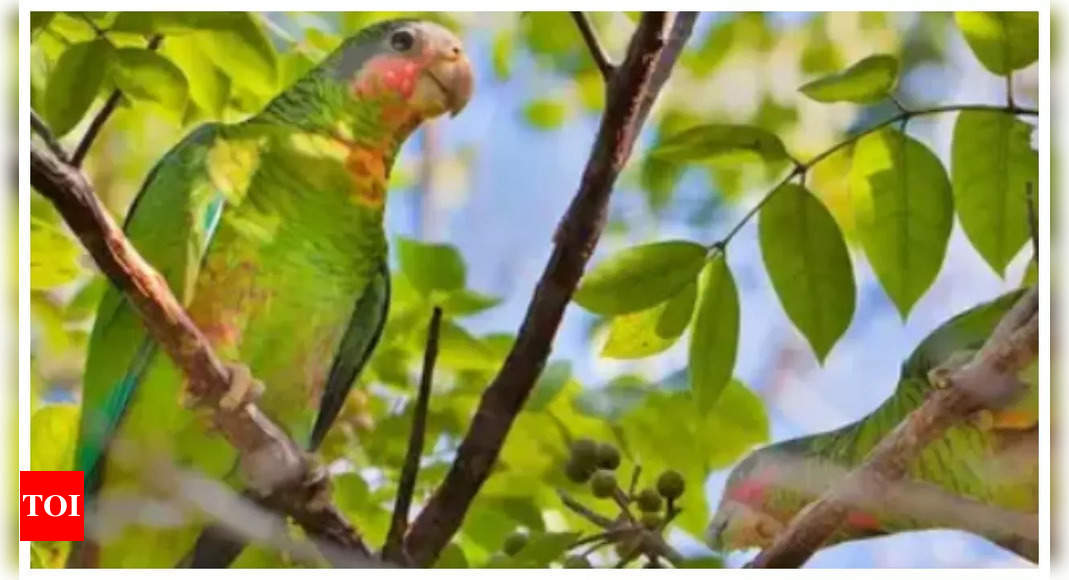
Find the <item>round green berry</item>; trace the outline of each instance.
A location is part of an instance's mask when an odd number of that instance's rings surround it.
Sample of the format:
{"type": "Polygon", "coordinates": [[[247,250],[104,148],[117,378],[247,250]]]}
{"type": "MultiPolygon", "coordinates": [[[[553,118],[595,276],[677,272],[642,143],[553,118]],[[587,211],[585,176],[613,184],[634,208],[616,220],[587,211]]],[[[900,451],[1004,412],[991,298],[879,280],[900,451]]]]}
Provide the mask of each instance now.
{"type": "Polygon", "coordinates": [[[611,470],[599,469],[593,475],[591,479],[591,488],[594,496],[600,498],[608,498],[612,496],[617,488],[617,482],[615,476],[611,470]]]}
{"type": "Polygon", "coordinates": [[[572,481],[576,483],[584,483],[589,480],[595,470],[593,465],[585,465],[575,462],[574,459],[568,462],[565,467],[566,476],[572,481]]]}
{"type": "Polygon", "coordinates": [[[524,532],[517,530],[511,533],[504,539],[503,550],[508,556],[513,556],[520,552],[527,543],[528,537],[524,532]]]}
{"type": "Polygon", "coordinates": [[[659,526],[661,522],[661,518],[659,514],[651,512],[644,512],[641,517],[641,522],[644,527],[651,530],[655,529],[659,526]]]}
{"type": "Polygon", "coordinates": [[[580,569],[587,569],[592,568],[590,561],[584,556],[576,554],[573,554],[566,557],[563,563],[563,568],[580,569]]]}
{"type": "Polygon", "coordinates": [[[669,500],[673,500],[681,496],[685,488],[684,480],[681,474],[674,470],[667,470],[659,476],[657,483],[657,490],[661,496],[669,500]]]}
{"type": "Polygon", "coordinates": [[[581,438],[573,441],[571,445],[571,454],[570,461],[583,466],[596,466],[598,446],[596,442],[588,438],[581,438]]]}
{"type": "Polygon", "coordinates": [[[645,488],[637,495],[637,503],[640,509],[644,512],[656,512],[661,509],[662,499],[654,489],[650,488],[645,488]]]}
{"type": "Polygon", "coordinates": [[[620,454],[616,447],[611,444],[606,443],[602,443],[597,446],[596,459],[597,466],[602,469],[615,470],[620,464],[621,459],[620,454]]]}

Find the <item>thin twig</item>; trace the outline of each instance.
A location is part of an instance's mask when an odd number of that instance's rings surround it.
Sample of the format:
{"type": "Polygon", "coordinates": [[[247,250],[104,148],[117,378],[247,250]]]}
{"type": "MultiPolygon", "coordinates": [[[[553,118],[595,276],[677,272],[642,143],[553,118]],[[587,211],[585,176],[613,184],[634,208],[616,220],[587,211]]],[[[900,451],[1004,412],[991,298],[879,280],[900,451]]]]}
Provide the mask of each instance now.
{"type": "Polygon", "coordinates": [[[637,485],[641,474],[642,468],[640,464],[636,464],[633,469],[631,478],[629,486],[628,497],[634,497],[636,492],[637,485]]]}
{"type": "Polygon", "coordinates": [[[607,221],[609,200],[617,177],[628,159],[641,126],[648,103],[655,97],[661,85],[655,82],[663,67],[670,70],[675,60],[663,57],[673,19],[662,13],[644,13],[630,42],[625,60],[614,73],[613,90],[608,91],[606,105],[595,141],[577,192],[559,226],[554,239],[555,246],[530,302],[516,340],[498,373],[485,390],[448,473],[413,523],[406,537],[406,548],[418,565],[425,566],[433,562],[459,528],[473,500],[490,474],[512,425],[544,367],[566,308],[607,221]]]}
{"type": "MultiPolygon", "coordinates": [[[[80,167],[89,150],[103,126],[118,105],[122,97],[122,90],[116,89],[111,93],[98,113],[93,119],[70,159],[70,164],[74,167],[80,167]]],[[[163,39],[161,35],[153,35],[146,46],[148,50],[156,50],[163,39]]]]}
{"type": "Polygon", "coordinates": [[[67,152],[55,137],[42,118],[41,119],[35,111],[31,110],[31,129],[37,134],[56,157],[65,163],[69,158],[67,152]]]}
{"type": "Polygon", "coordinates": [[[612,63],[597,36],[586,14],[582,12],[570,12],[590,52],[592,58],[606,83],[612,80],[616,67],[612,63]]]}
{"type": "Polygon", "coordinates": [[[403,565],[409,565],[408,557],[404,552],[403,540],[408,524],[408,514],[419,469],[419,464],[423,451],[429,402],[432,387],[435,362],[438,354],[440,328],[442,309],[436,305],[433,310],[428,329],[421,377],[418,395],[414,409],[407,453],[400,477],[391,523],[382,552],[384,559],[403,565]]]}
{"type": "Polygon", "coordinates": [[[558,488],[556,491],[563,504],[570,510],[594,524],[605,529],[611,528],[615,523],[613,520],[595,512],[587,507],[577,500],[573,498],[563,490],[558,488]]]}
{"type": "Polygon", "coordinates": [[[629,498],[618,485],[616,487],[612,496],[613,500],[621,510],[621,514],[625,516],[630,522],[635,523],[636,520],[629,507],[629,498]]]}
{"type": "Polygon", "coordinates": [[[838,151],[851,145],[863,137],[899,122],[907,122],[913,118],[950,112],[973,111],[995,111],[1015,115],[1037,116],[1039,110],[1014,106],[1006,106],[960,104],[940,106],[916,110],[907,110],[852,135],[812,157],[808,162],[802,163],[795,162],[786,176],[763,195],[756,205],[746,212],[722,239],[712,245],[726,246],[741,229],[765,204],[778,189],[797,175],[803,175],[814,166],[838,151]]]}

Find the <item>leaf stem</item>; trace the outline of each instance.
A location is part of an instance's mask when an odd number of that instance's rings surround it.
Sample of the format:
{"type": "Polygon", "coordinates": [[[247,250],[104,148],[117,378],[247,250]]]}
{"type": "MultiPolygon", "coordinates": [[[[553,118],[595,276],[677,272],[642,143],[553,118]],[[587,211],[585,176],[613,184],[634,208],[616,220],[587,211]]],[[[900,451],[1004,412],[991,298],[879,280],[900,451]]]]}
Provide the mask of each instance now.
{"type": "Polygon", "coordinates": [[[1014,115],[1036,116],[1040,113],[1035,109],[1019,107],[1012,104],[1005,106],[973,104],[952,104],[913,110],[905,110],[889,118],[848,137],[814,156],[808,162],[800,163],[796,161],[789,173],[774,186],[748,211],[740,219],[719,242],[714,243],[711,247],[726,246],[738,232],[763,206],[777,190],[795,176],[804,174],[814,166],[839,151],[855,143],[863,137],[899,122],[905,123],[914,118],[950,112],[973,111],[988,111],[1001,112],[1014,115]]]}

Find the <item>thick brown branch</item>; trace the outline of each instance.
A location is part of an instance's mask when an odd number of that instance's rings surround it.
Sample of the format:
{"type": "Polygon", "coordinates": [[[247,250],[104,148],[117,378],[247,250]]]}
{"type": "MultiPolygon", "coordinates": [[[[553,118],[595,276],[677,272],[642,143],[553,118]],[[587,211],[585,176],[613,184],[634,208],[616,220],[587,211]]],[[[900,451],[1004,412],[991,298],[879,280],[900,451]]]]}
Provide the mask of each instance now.
{"type": "Polygon", "coordinates": [[[407,566],[409,560],[404,551],[403,541],[408,523],[408,514],[419,469],[419,464],[423,451],[428,409],[433,379],[434,368],[439,348],[439,333],[442,314],[442,308],[435,306],[429,325],[418,395],[414,408],[408,448],[401,474],[391,523],[383,549],[383,559],[407,566]]]}
{"type": "Polygon", "coordinates": [[[415,520],[406,537],[406,549],[417,565],[425,566],[433,563],[440,551],[459,528],[473,499],[489,475],[511,426],[543,368],[564,312],[604,227],[610,195],[615,181],[629,156],[646,110],[643,104],[656,96],[656,87],[651,84],[659,66],[671,68],[675,61],[661,59],[669,34],[669,25],[673,19],[662,13],[645,13],[630,43],[626,58],[614,74],[598,133],[578,190],[560,224],[554,240],[555,248],[538,283],[515,342],[502,367],[483,394],[469,429],[458,449],[457,456],[446,477],[415,520]]]}
{"type": "Polygon", "coordinates": [[[979,410],[1001,404],[1019,394],[1020,384],[1015,375],[1035,359],[1038,349],[1038,307],[1036,290],[1032,289],[1006,314],[984,346],[970,362],[953,371],[943,381],[943,388],[933,391],[923,404],[911,413],[870,452],[864,463],[841,480],[798,514],[770,547],[762,551],[748,566],[755,567],[776,568],[801,566],[840,527],[850,507],[868,502],[867,496],[886,495],[882,492],[906,475],[909,466],[928,444],[942,436],[946,429],[979,410]]]}
{"type": "MultiPolygon", "coordinates": [[[[104,105],[93,119],[71,157],[69,163],[75,167],[80,167],[90,148],[103,126],[120,102],[123,93],[116,88],[109,96],[104,105]]],[[[154,35],[147,44],[147,49],[153,51],[157,49],[162,40],[162,36],[154,35]]]]}
{"type": "Polygon", "coordinates": [[[229,387],[229,370],[214,353],[205,337],[192,321],[170,290],[165,279],[141,257],[99,202],[84,175],[77,169],[61,161],[49,151],[31,147],[31,185],[52,202],[103,272],[137,310],[150,334],[184,372],[197,405],[211,411],[215,423],[228,442],[240,452],[242,471],[247,483],[270,503],[291,515],[313,536],[326,539],[331,543],[368,553],[356,531],[326,499],[325,479],[316,475],[301,451],[285,433],[252,404],[226,409],[219,404],[229,387]]]}
{"type": "Polygon", "coordinates": [[[595,64],[606,82],[610,82],[615,71],[615,65],[613,65],[586,15],[582,12],[571,12],[574,20],[588,49],[595,64]]]}

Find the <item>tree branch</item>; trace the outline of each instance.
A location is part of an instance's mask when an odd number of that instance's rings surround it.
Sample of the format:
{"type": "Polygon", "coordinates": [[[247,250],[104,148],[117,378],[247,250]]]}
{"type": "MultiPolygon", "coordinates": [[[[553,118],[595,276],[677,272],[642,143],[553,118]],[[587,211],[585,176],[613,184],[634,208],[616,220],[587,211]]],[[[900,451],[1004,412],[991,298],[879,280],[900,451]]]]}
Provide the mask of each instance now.
{"type": "Polygon", "coordinates": [[[429,401],[432,386],[434,367],[439,348],[438,344],[442,310],[439,306],[434,306],[429,325],[418,395],[414,409],[408,449],[402,470],[390,526],[382,552],[384,559],[403,565],[409,565],[409,559],[404,551],[403,542],[408,523],[408,515],[419,469],[419,465],[423,450],[429,401]]]}
{"type": "MultiPolygon", "coordinates": [[[[80,167],[92,144],[105,123],[118,105],[123,93],[119,89],[115,89],[109,96],[104,105],[93,119],[71,157],[69,163],[76,168],[80,167]]],[[[162,35],[153,35],[147,45],[147,49],[153,51],[157,49],[162,40],[162,35]]],[[[98,34],[102,33],[97,29],[98,34]]]]}
{"type": "Polygon", "coordinates": [[[1035,360],[1038,350],[1038,294],[1034,288],[1024,294],[1018,302],[1003,318],[984,345],[971,361],[943,376],[933,375],[929,380],[942,387],[932,392],[922,405],[911,413],[870,452],[864,463],[800,512],[770,546],[761,552],[748,566],[762,568],[799,567],[838,529],[851,507],[864,503],[904,477],[910,465],[927,445],[942,436],[946,429],[977,411],[1005,404],[1019,394],[1021,386],[1016,373],[1035,360]]]}
{"type": "Polygon", "coordinates": [[[614,74],[598,133],[579,188],[555,235],[553,252],[538,283],[515,342],[502,367],[483,394],[470,427],[458,449],[457,456],[446,477],[415,520],[406,537],[406,548],[418,566],[430,565],[459,528],[473,499],[489,475],[511,426],[544,366],[563,315],[606,222],[608,203],[614,182],[629,156],[647,110],[643,103],[654,99],[659,88],[651,83],[660,67],[672,68],[674,58],[662,59],[672,18],[663,13],[645,13],[630,42],[626,58],[614,74]]]}
{"type": "Polygon", "coordinates": [[[63,162],[50,152],[31,147],[31,185],[50,200],[102,270],[137,311],[150,334],[184,372],[196,405],[210,411],[216,425],[230,444],[240,452],[240,466],[246,482],[264,498],[264,502],[293,516],[311,535],[365,555],[369,553],[355,530],[329,501],[329,482],[320,470],[314,470],[299,447],[253,403],[227,409],[219,403],[230,386],[230,372],[213,351],[207,339],[195,325],[170,290],[165,279],[142,258],[99,202],[84,175],[72,165],[63,162]]]}
{"type": "Polygon", "coordinates": [[[67,162],[68,158],[67,152],[55,137],[43,119],[41,119],[37,113],[31,109],[31,128],[33,132],[37,134],[53,154],[61,161],[67,162]]]}
{"type": "Polygon", "coordinates": [[[616,68],[609,58],[604,48],[600,42],[587,16],[582,12],[570,12],[588,48],[592,58],[606,83],[610,82],[614,74],[616,68]]]}

